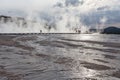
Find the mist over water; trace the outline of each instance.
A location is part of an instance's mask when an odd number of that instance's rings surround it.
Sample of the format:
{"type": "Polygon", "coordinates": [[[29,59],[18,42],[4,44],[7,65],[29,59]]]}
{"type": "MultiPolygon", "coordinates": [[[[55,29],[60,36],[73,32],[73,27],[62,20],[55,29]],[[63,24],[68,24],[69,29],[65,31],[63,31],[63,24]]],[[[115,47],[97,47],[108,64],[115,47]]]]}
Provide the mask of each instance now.
{"type": "Polygon", "coordinates": [[[14,0],[0,0],[0,15],[10,16],[13,17],[12,21],[10,21],[4,22],[4,19],[0,21],[0,33],[38,33],[41,31],[46,33],[49,32],[67,32],[75,32],[75,29],[80,29],[82,33],[86,32],[90,28],[94,28],[101,29],[110,25],[116,25],[116,23],[118,27],[120,21],[119,19],[120,15],[120,11],[119,9],[120,5],[119,0],[51,0],[53,1],[47,0],[42,1],[38,0],[22,0],[18,1],[14,0]],[[24,20],[19,20],[13,18],[18,17],[24,18],[24,20]],[[26,23],[25,24],[25,25],[22,24],[26,23]]]}

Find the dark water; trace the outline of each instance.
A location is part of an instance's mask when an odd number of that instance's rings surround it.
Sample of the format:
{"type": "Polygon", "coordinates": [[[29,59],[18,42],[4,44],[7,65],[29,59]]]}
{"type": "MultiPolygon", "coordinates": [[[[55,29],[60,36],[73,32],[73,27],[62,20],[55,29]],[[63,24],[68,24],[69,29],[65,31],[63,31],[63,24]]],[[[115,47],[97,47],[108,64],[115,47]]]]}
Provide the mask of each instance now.
{"type": "Polygon", "coordinates": [[[0,80],[120,80],[120,35],[112,35],[88,34],[46,34],[42,35],[1,35],[0,38],[0,80]]]}

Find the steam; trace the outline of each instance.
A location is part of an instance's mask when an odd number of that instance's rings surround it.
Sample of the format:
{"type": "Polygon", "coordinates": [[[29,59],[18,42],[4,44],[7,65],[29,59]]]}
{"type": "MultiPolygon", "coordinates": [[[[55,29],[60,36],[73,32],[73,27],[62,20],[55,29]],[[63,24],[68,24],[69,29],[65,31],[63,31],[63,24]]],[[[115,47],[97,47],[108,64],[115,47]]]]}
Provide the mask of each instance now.
{"type": "Polygon", "coordinates": [[[107,18],[106,17],[102,17],[100,20],[101,28],[103,29],[104,28],[107,21],[107,18]]]}
{"type": "Polygon", "coordinates": [[[44,32],[75,32],[75,29],[79,29],[83,33],[89,30],[89,28],[95,28],[97,24],[100,28],[104,28],[105,27],[109,24],[115,24],[120,22],[119,18],[120,12],[119,8],[120,6],[119,0],[51,0],[43,0],[45,1],[37,0],[19,0],[21,1],[13,0],[0,0],[0,14],[3,15],[15,17],[21,17],[25,19],[26,25],[23,25],[24,21],[19,21],[15,20],[11,22],[12,21],[9,21],[6,23],[3,21],[0,22],[0,32],[3,33],[27,33],[32,33],[36,32],[39,33],[41,29],[43,33],[44,32]]]}

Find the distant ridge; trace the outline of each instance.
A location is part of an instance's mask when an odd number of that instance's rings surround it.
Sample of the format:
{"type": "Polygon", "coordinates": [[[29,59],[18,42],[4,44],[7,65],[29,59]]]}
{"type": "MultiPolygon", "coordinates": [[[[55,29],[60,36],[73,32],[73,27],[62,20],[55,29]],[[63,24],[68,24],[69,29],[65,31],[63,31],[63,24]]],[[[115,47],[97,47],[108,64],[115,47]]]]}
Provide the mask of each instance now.
{"type": "Polygon", "coordinates": [[[4,19],[4,22],[8,22],[6,21],[11,20],[17,19],[15,20],[21,20],[25,21],[25,19],[21,17],[14,17],[2,15],[0,15],[0,20],[4,19]]]}
{"type": "Polygon", "coordinates": [[[110,26],[110,27],[105,28],[102,33],[105,34],[120,34],[120,28],[114,26],[110,26]]]}

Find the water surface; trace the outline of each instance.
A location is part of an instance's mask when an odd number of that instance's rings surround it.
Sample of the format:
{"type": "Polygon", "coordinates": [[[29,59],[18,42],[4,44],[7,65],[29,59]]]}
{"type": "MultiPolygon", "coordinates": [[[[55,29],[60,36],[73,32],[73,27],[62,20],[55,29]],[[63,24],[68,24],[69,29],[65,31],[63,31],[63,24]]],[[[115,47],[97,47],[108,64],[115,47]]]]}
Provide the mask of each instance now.
{"type": "Polygon", "coordinates": [[[44,34],[40,35],[0,35],[0,80],[119,80],[120,78],[120,35],[110,35],[90,34],[44,34]]]}

